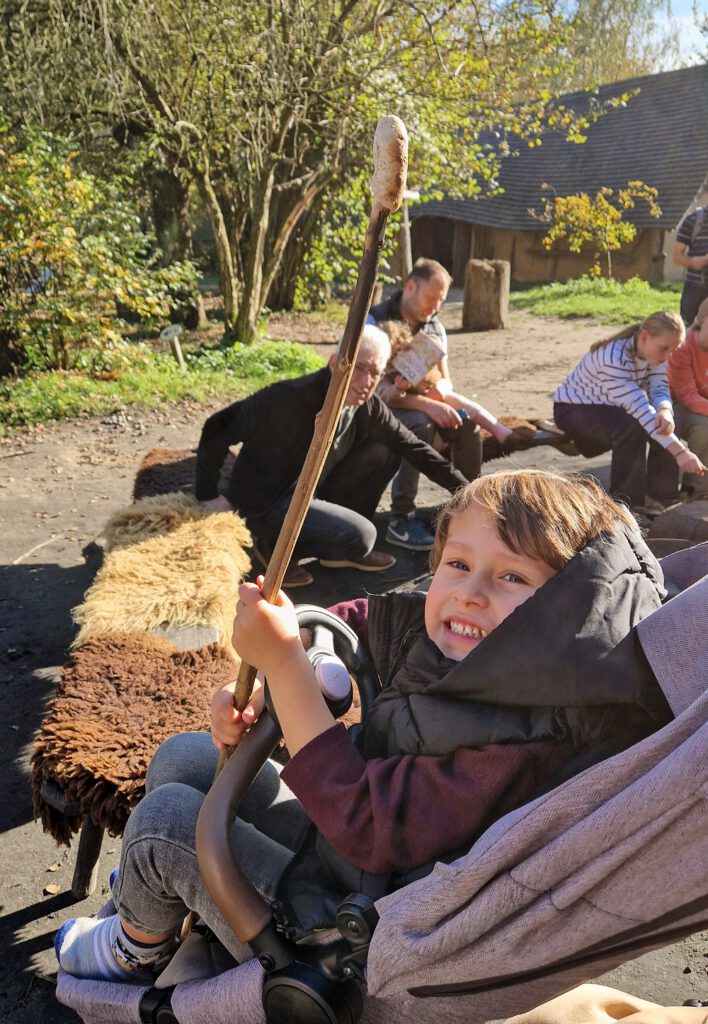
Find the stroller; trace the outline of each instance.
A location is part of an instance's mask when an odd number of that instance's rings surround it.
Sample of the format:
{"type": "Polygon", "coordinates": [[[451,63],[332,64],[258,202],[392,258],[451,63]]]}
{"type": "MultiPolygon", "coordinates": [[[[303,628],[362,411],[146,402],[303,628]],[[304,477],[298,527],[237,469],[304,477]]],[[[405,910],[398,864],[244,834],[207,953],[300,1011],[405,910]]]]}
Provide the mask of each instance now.
{"type": "MultiPolygon", "coordinates": [[[[667,556],[661,563],[672,597],[638,626],[638,639],[675,716],[671,723],[634,746],[590,768],[494,823],[465,855],[371,905],[355,894],[340,905],[336,932],[313,944],[295,945],[279,932],[267,907],[234,865],[228,835],[238,802],[278,738],[275,725],[266,714],[237,749],[205,801],[198,828],[199,862],[210,892],[240,940],[250,943],[254,958],[218,974],[153,988],[80,980],[59,971],[57,997],[90,1024],[141,1022],[196,1024],[378,1024],[480,1022],[519,1013],[621,963],[701,929],[708,924],[708,878],[705,837],[708,833],[708,629],[708,542],[667,556]]],[[[354,673],[362,667],[355,644],[345,638],[336,649],[354,673]]]]}

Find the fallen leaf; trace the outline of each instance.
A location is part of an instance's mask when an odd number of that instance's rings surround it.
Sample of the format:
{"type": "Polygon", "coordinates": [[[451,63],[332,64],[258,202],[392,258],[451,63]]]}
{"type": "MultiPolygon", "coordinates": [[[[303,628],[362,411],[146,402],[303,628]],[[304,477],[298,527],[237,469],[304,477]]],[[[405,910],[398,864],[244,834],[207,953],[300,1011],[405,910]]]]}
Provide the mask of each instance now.
{"type": "Polygon", "coordinates": [[[49,895],[55,895],[61,892],[61,885],[52,883],[45,886],[43,892],[49,895]]]}

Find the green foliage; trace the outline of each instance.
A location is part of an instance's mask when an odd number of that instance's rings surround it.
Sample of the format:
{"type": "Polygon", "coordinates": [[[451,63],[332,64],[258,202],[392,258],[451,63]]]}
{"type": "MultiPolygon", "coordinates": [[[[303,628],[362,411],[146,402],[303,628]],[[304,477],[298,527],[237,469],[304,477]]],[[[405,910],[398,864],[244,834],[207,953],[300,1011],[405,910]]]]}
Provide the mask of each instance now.
{"type": "Polygon", "coordinates": [[[75,371],[58,371],[39,373],[28,377],[0,379],[0,425],[11,428],[51,420],[104,414],[129,405],[148,408],[185,399],[200,402],[216,399],[233,401],[273,381],[302,374],[320,368],[323,359],[310,347],[286,342],[267,342],[251,346],[237,344],[227,348],[202,349],[184,354],[189,372],[181,372],[172,356],[153,352],[146,344],[127,348],[122,370],[99,378],[75,371]]]}
{"type": "MultiPolygon", "coordinates": [[[[294,309],[312,311],[324,304],[335,294],[350,294],[355,283],[363,249],[363,227],[367,222],[371,205],[371,197],[368,174],[361,173],[341,192],[333,190],[330,201],[324,204],[325,211],[313,233],[297,282],[294,295],[294,309]]],[[[390,217],[381,254],[381,273],[385,281],[392,281],[387,271],[396,243],[397,230],[402,215],[398,213],[390,217]]]]}
{"type": "MultiPolygon", "coordinates": [[[[559,240],[566,240],[571,252],[579,253],[587,246],[593,251],[594,263],[590,270],[590,276],[599,277],[602,272],[600,261],[604,255],[607,265],[607,277],[612,277],[611,252],[617,250],[634,239],[636,235],[636,226],[624,219],[625,213],[635,207],[637,201],[646,201],[651,216],[658,217],[662,214],[657,201],[658,193],[656,189],[640,181],[630,181],[625,188],[616,190],[606,187],[600,188],[592,198],[585,191],[574,195],[546,197],[540,218],[551,225],[543,239],[544,246],[550,250],[559,240]]],[[[548,189],[552,187],[544,183],[543,188],[548,189]]]]}
{"type": "MultiPolygon", "coordinates": [[[[108,131],[141,132],[156,155],[197,188],[214,230],[227,323],[243,341],[256,335],[258,317],[285,263],[290,243],[305,218],[331,219],[315,242],[299,302],[310,305],[339,275],[327,265],[338,250],[327,232],[349,234],[347,224],[338,224],[340,197],[371,171],[373,129],[382,112],[395,112],[405,121],[411,138],[409,186],[434,197],[444,191],[461,197],[497,190],[500,160],[523,145],[537,145],[548,126],[579,142],[596,112],[581,116],[552,100],[573,31],[552,0],[453,0],[430,6],[414,0],[361,0],[323,5],[319,0],[285,3],[268,0],[181,0],[104,0],[100,5],[78,0],[43,0],[39,5],[14,4],[0,39],[0,99],[19,115],[83,132],[95,139],[97,118],[108,131]],[[480,142],[484,132],[494,132],[492,143],[480,142]]],[[[346,280],[361,252],[366,217],[358,222],[359,239],[345,248],[340,275],[346,280]]],[[[295,259],[287,267],[289,281],[299,274],[302,265],[295,259]]]]}
{"type": "Polygon", "coordinates": [[[255,346],[237,342],[228,347],[202,348],[186,354],[185,358],[189,367],[200,373],[213,370],[230,373],[253,382],[278,379],[297,376],[319,368],[322,364],[322,358],[310,347],[290,342],[265,341],[255,346]]]}
{"type": "Polygon", "coordinates": [[[153,267],[138,214],[126,196],[132,182],[125,177],[100,181],[79,166],[76,151],[64,140],[34,129],[15,137],[0,123],[0,274],[0,337],[10,357],[1,368],[6,373],[11,362],[25,370],[76,369],[100,372],[120,366],[126,356],[116,312],[117,305],[142,317],[168,317],[171,297],[195,290],[195,269],[187,262],[166,268],[153,267]]]}
{"type": "Polygon", "coordinates": [[[524,310],[540,316],[555,316],[565,318],[591,317],[601,322],[619,324],[642,319],[656,309],[679,310],[681,285],[672,283],[651,284],[635,276],[623,284],[612,279],[601,279],[585,276],[562,284],[558,283],[515,289],[510,296],[510,304],[513,309],[524,310]]]}

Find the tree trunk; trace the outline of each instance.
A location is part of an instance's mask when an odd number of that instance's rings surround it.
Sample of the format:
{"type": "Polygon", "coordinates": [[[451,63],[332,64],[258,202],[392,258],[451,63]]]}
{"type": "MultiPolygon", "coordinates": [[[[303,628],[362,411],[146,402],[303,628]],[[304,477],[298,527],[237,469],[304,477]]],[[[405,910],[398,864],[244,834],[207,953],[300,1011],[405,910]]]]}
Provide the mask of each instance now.
{"type": "MultiPolygon", "coordinates": [[[[163,265],[167,266],[175,262],[191,259],[193,255],[192,236],[192,227],[189,204],[189,187],[175,170],[162,170],[151,175],[152,210],[157,239],[163,254],[163,265]]],[[[202,295],[197,289],[193,295],[189,295],[175,312],[188,329],[203,329],[208,323],[202,295]]]]}
{"type": "MultiPolygon", "coordinates": [[[[292,200],[272,237],[272,242],[265,263],[262,282],[261,303],[264,304],[280,269],[285,251],[303,213],[307,210],[312,210],[322,195],[326,186],[331,179],[332,173],[328,171],[315,177],[302,191],[298,198],[292,200]]],[[[316,214],[313,210],[313,215],[316,220],[316,214]]]]}
{"type": "Polygon", "coordinates": [[[225,329],[230,332],[233,328],[238,299],[239,287],[236,277],[230,244],[223,213],[211,181],[208,160],[203,154],[203,164],[195,169],[195,176],[209,216],[213,233],[224,306],[225,329]]]}
{"type": "Polygon", "coordinates": [[[298,279],[303,271],[303,267],[318,226],[322,207],[322,193],[308,210],[306,218],[299,220],[286,245],[276,274],[266,300],[267,306],[271,309],[292,309],[298,279]]]}
{"type": "Polygon", "coordinates": [[[244,273],[243,290],[238,312],[235,322],[234,331],[237,340],[248,343],[255,339],[257,322],[264,304],[263,287],[263,276],[266,240],[270,221],[270,210],[272,199],[275,168],[272,164],[263,174],[256,191],[251,217],[250,231],[244,273]]]}
{"type": "Polygon", "coordinates": [[[477,331],[503,329],[507,324],[510,284],[510,263],[505,260],[486,260],[470,259],[466,266],[462,322],[463,329],[477,331]]]}

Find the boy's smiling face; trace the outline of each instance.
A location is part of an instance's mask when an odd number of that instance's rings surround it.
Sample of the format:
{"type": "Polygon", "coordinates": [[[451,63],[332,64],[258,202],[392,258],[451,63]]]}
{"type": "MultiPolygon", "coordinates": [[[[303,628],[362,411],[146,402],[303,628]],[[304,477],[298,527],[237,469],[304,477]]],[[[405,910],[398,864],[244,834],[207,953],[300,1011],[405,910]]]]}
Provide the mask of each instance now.
{"type": "Polygon", "coordinates": [[[474,504],[452,517],[441,559],[432,581],[425,603],[425,624],[428,635],[446,657],[459,661],[479,645],[484,638],[549,579],[556,574],[556,570],[546,563],[522,553],[516,553],[506,546],[497,533],[493,518],[483,509],[474,504]]]}

